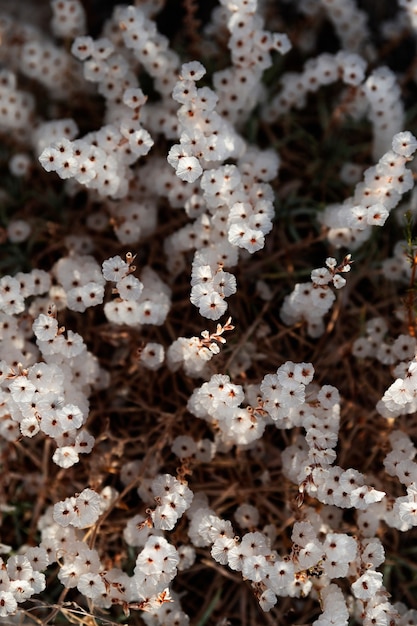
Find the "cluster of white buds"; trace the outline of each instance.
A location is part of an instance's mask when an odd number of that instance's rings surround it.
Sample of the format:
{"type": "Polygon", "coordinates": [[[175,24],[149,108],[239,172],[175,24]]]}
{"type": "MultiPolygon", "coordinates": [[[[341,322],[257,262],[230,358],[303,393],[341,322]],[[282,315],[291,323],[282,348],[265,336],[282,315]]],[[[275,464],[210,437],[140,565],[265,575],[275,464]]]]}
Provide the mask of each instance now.
{"type": "Polygon", "coordinates": [[[346,279],[339,274],[348,272],[351,268],[351,255],[347,254],[340,264],[332,257],[326,258],[326,267],[319,268],[312,271],[311,276],[311,282],[303,283],[297,283],[292,293],[286,296],[280,311],[281,318],[285,324],[290,325],[305,321],[307,325],[307,331],[310,336],[315,337],[322,335],[325,329],[323,318],[329,312],[336,297],[330,286],[331,283],[338,290],[346,285],[346,279]]]}
{"type": "Polygon", "coordinates": [[[120,198],[126,196],[128,189],[128,182],[132,175],[129,166],[142,156],[147,154],[154,143],[149,134],[140,124],[138,112],[140,104],[144,101],[141,89],[132,87],[125,90],[122,98],[126,103],[124,116],[87,137],[73,141],[62,139],[43,150],[39,158],[40,162],[46,171],[54,171],[63,179],[75,179],[79,184],[96,191],[99,195],[120,198]]]}
{"type": "MultiPolygon", "coordinates": [[[[42,29],[36,25],[37,20],[32,13],[30,24],[25,24],[17,17],[10,14],[0,13],[0,33],[2,44],[0,58],[3,67],[8,67],[11,71],[35,81],[47,89],[52,99],[62,100],[68,97],[85,90],[79,66],[70,53],[64,46],[60,45],[42,29]]],[[[66,1],[57,0],[54,4],[55,8],[63,7],[62,17],[68,17],[67,25],[70,27],[73,17],[82,29],[82,23],[85,19],[84,11],[81,3],[76,0],[66,1]],[[67,11],[71,4],[75,10],[67,11]]],[[[38,7],[37,15],[42,22],[42,16],[49,8],[46,4],[38,7]]],[[[31,124],[23,135],[29,137],[33,129],[34,118],[31,124]]]]}
{"type": "Polygon", "coordinates": [[[197,218],[195,222],[170,236],[164,245],[173,265],[180,252],[200,245],[200,254],[196,254],[193,264],[194,281],[199,282],[198,273],[209,266],[213,280],[203,277],[205,284],[193,290],[191,301],[199,307],[201,315],[217,320],[227,309],[225,297],[235,292],[236,288],[234,278],[229,274],[224,287],[215,284],[221,279],[218,273],[219,265],[229,267],[236,264],[238,256],[236,248],[243,248],[252,253],[264,247],[265,236],[272,228],[272,218],[274,214],[272,188],[267,183],[275,177],[279,166],[279,160],[275,152],[270,150],[262,151],[247,147],[233,126],[215,111],[217,101],[222,104],[222,96],[207,87],[197,88],[195,83],[204,75],[205,69],[198,61],[182,65],[180,79],[173,90],[173,98],[182,105],[177,113],[180,129],[180,143],[173,146],[168,155],[168,161],[176,170],[177,177],[191,185],[201,178],[200,182],[186,206],[186,210],[197,218]],[[221,165],[228,158],[237,158],[237,165],[221,165]]]}
{"type": "Polygon", "coordinates": [[[389,438],[392,449],[386,456],[384,460],[384,466],[387,473],[398,478],[398,480],[407,488],[407,495],[398,497],[395,500],[392,508],[397,520],[397,526],[403,530],[407,530],[417,525],[417,464],[414,459],[416,455],[417,450],[409,436],[404,432],[400,430],[395,430],[390,434],[389,438]]]}
{"type": "Polygon", "coordinates": [[[195,61],[181,66],[180,78],[173,91],[172,98],[181,104],[177,114],[181,129],[180,144],[174,144],[170,150],[167,159],[171,166],[175,168],[176,174],[181,180],[191,183],[195,182],[203,173],[202,163],[221,162],[229,158],[237,157],[242,148],[242,143],[232,125],[218,115],[215,110],[218,98],[214,91],[208,87],[197,88],[196,84],[207,72],[200,62],[195,61]]]}
{"type": "Polygon", "coordinates": [[[320,400],[320,404],[314,408],[309,404],[308,414],[304,421],[306,430],[305,438],[300,437],[296,443],[286,448],[283,453],[284,472],[291,480],[299,484],[299,505],[303,502],[305,492],[325,504],[345,508],[353,507],[359,510],[365,510],[375,503],[381,502],[385,498],[385,493],[365,484],[365,476],[360,472],[352,468],[344,470],[339,466],[333,464],[336,458],[335,448],[338,440],[340,405],[336,402],[330,407],[325,406],[329,399],[325,396],[333,396],[337,390],[329,386],[323,386],[317,396],[320,400]]]}
{"type": "MultiPolygon", "coordinates": [[[[118,198],[126,197],[128,190],[128,183],[132,177],[131,165],[141,157],[147,154],[154,143],[148,131],[141,126],[140,112],[147,99],[138,85],[130,63],[109,38],[102,38],[94,41],[89,35],[75,38],[71,51],[83,64],[85,79],[98,85],[97,90],[106,100],[108,124],[102,127],[99,131],[90,133],[81,139],[71,142],[59,141],[44,149],[40,156],[40,162],[47,171],[56,171],[61,178],[72,179],[103,196],[118,198]]],[[[142,15],[138,9],[137,16],[142,15]]]]}
{"type": "MultiPolygon", "coordinates": [[[[162,536],[151,536],[147,540],[143,549],[137,557],[133,577],[133,584],[140,599],[142,604],[141,609],[147,611],[153,608],[158,604],[158,597],[165,591],[168,585],[175,577],[180,559],[176,548],[171,544],[162,536]]],[[[164,598],[159,598],[169,602],[171,599],[167,590],[164,598]]]]}
{"type": "Polygon", "coordinates": [[[271,547],[270,529],[265,528],[264,532],[252,531],[245,533],[240,540],[229,521],[219,518],[202,497],[188,512],[190,519],[189,536],[195,546],[202,547],[211,546],[211,556],[222,565],[228,565],[231,570],[240,572],[245,579],[250,581],[264,611],[268,611],[277,603],[277,596],[301,597],[315,589],[321,598],[323,612],[319,619],[314,622],[314,626],[347,625],[349,616],[346,601],[340,588],[329,581],[340,578],[353,577],[352,590],[353,594],[370,615],[377,605],[390,614],[395,614],[395,609],[388,603],[383,603],[382,573],[374,571],[384,560],[384,551],[379,539],[358,539],[340,532],[327,532],[323,542],[319,537],[327,523],[318,513],[308,509],[306,519],[295,523],[291,537],[293,544],[291,553],[283,558],[271,547]],[[371,594],[365,594],[368,581],[375,593],[381,594],[377,601],[371,602],[371,594]]]}
{"type": "Polygon", "coordinates": [[[144,346],[139,348],[137,353],[140,363],[146,368],[153,371],[158,370],[163,364],[165,357],[165,350],[162,344],[155,342],[149,342],[144,346]]]}

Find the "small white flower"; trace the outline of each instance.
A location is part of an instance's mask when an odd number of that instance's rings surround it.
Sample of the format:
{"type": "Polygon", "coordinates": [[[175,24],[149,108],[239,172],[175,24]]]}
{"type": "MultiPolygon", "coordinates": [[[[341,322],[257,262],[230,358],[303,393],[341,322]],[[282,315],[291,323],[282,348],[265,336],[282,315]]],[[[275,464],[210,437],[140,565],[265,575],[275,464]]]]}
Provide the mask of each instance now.
{"type": "Polygon", "coordinates": [[[106,587],[104,582],[100,574],[96,573],[89,572],[81,575],[78,581],[77,586],[78,589],[84,596],[93,600],[97,598],[103,597],[106,592],[106,587]]]}
{"type": "Polygon", "coordinates": [[[84,422],[84,417],[78,406],[71,404],[67,404],[61,408],[58,408],[56,412],[56,417],[60,424],[63,431],[80,428],[84,422]]]}
{"type": "Polygon", "coordinates": [[[74,507],[76,512],[76,518],[71,522],[74,527],[79,528],[85,528],[93,525],[98,519],[101,513],[101,496],[93,490],[88,488],[87,488],[75,497],[75,503],[74,507]]]}
{"type": "Polygon", "coordinates": [[[122,278],[128,275],[129,271],[129,267],[127,263],[119,256],[115,256],[108,259],[103,262],[102,267],[102,272],[105,280],[110,281],[117,282],[122,278]]]}
{"type": "Polygon", "coordinates": [[[131,274],[130,274],[117,281],[116,285],[116,289],[118,290],[120,297],[126,300],[139,300],[142,293],[144,287],[141,281],[137,278],[131,274]]]}
{"type": "Polygon", "coordinates": [[[372,225],[383,226],[388,218],[389,213],[385,206],[381,202],[373,205],[367,209],[367,221],[368,225],[372,225]]]}
{"type": "Polygon", "coordinates": [[[324,285],[329,283],[332,279],[332,275],[328,269],[324,267],[322,268],[314,269],[311,273],[311,279],[313,283],[320,285],[324,285]]]}
{"type": "Polygon", "coordinates": [[[199,178],[203,172],[203,170],[197,158],[193,156],[182,156],[178,161],[176,169],[176,173],[179,178],[184,181],[191,183],[195,182],[199,178]]]}
{"type": "Polygon", "coordinates": [[[224,314],[227,309],[227,304],[223,298],[216,292],[212,292],[208,294],[201,297],[198,304],[200,314],[208,319],[217,320],[224,314]]]}
{"type": "Polygon", "coordinates": [[[205,75],[206,71],[204,67],[200,62],[196,61],[191,61],[182,65],[181,70],[181,79],[186,80],[190,80],[197,81],[201,79],[205,75]]]}
{"type": "Polygon", "coordinates": [[[359,599],[367,601],[375,597],[376,593],[381,589],[382,585],[382,580],[383,576],[381,572],[377,572],[373,570],[369,570],[355,581],[351,586],[354,596],[359,599]]]}
{"type": "Polygon", "coordinates": [[[231,549],[235,547],[235,542],[234,538],[223,536],[225,537],[218,537],[214,542],[211,550],[211,554],[214,559],[219,563],[225,566],[228,562],[228,556],[231,549]]]}
{"type": "Polygon", "coordinates": [[[53,508],[53,518],[56,523],[63,527],[71,525],[76,518],[75,502],[75,498],[66,498],[66,499],[55,504],[53,508]]]}
{"type": "Polygon", "coordinates": [[[34,384],[30,382],[26,376],[17,376],[9,385],[9,387],[12,397],[15,402],[30,402],[36,390],[36,388],[34,384]]]}
{"type": "Polygon", "coordinates": [[[393,151],[397,154],[408,158],[412,156],[417,149],[417,140],[412,133],[408,131],[404,131],[396,134],[393,139],[392,143],[392,147],[393,151]]]}
{"type": "Polygon", "coordinates": [[[10,591],[6,591],[2,590],[0,593],[0,617],[6,617],[15,613],[17,609],[17,602],[12,592],[10,591]]]}
{"type": "Polygon", "coordinates": [[[55,463],[60,467],[66,469],[70,467],[79,462],[79,457],[74,447],[70,446],[65,446],[61,447],[58,447],[55,451],[52,458],[55,463]]]}
{"type": "Polygon", "coordinates": [[[35,335],[39,340],[43,341],[47,341],[54,338],[57,334],[58,330],[58,323],[56,319],[48,315],[41,313],[36,319],[33,323],[32,328],[35,335]]]}

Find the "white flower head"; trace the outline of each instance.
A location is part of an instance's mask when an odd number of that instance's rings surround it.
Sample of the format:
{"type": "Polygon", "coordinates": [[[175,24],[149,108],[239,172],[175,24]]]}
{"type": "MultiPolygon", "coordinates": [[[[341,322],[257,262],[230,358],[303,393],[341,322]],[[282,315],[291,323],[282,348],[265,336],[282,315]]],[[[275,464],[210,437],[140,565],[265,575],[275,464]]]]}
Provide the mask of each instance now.
{"type": "Polygon", "coordinates": [[[202,64],[198,61],[191,61],[182,65],[181,70],[181,78],[184,80],[190,80],[197,81],[201,79],[205,74],[206,70],[202,64]]]}
{"type": "Polygon", "coordinates": [[[176,174],[180,179],[189,183],[193,183],[200,177],[203,172],[203,170],[198,159],[193,156],[182,156],[178,161],[176,169],[176,174]]]}

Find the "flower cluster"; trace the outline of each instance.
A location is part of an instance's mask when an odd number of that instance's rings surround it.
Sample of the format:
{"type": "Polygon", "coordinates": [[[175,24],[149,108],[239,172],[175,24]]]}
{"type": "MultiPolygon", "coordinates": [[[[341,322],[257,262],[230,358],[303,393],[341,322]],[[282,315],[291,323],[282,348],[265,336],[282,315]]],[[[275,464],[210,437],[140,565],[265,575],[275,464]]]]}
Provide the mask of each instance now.
{"type": "Polygon", "coordinates": [[[409,58],[416,32],[416,1],[360,3],[355,0],[219,0],[213,3],[181,2],[181,12],[168,0],[143,0],[115,6],[103,23],[93,1],[56,0],[27,14],[24,1],[11,8],[0,0],[0,246],[0,457],[3,463],[0,496],[0,623],[124,623],[166,626],[244,621],[281,624],[284,620],[316,626],[416,626],[412,563],[407,551],[417,535],[417,448],[413,415],[417,410],[416,240],[413,221],[417,213],[415,112],[410,104],[417,84],[416,68],[409,58]],[[202,331],[201,318],[216,324],[202,331]]]}
{"type": "Polygon", "coordinates": [[[349,246],[354,249],[369,238],[371,231],[371,226],[383,226],[391,210],[397,206],[403,194],[412,189],[413,185],[413,178],[412,171],[406,167],[417,149],[417,139],[408,131],[396,133],[392,141],[392,148],[381,157],[376,165],[367,169],[364,174],[364,181],[355,186],[355,194],[340,205],[331,205],[326,208],[322,217],[322,222],[328,229],[328,238],[336,247],[349,246]]]}
{"type": "MultiPolygon", "coordinates": [[[[87,419],[89,406],[88,397],[92,389],[105,385],[105,375],[101,370],[96,359],[87,349],[82,337],[70,330],[65,333],[65,328],[59,328],[56,316],[53,311],[46,314],[41,312],[35,319],[32,326],[36,344],[29,343],[30,350],[25,349],[26,357],[22,353],[23,346],[15,339],[19,337],[16,321],[4,313],[2,322],[3,328],[2,344],[4,351],[2,355],[0,385],[2,390],[3,416],[1,423],[1,435],[10,441],[14,441],[19,434],[31,438],[41,432],[55,440],[57,447],[53,455],[53,461],[62,467],[68,468],[79,461],[79,455],[89,453],[93,447],[94,439],[83,427],[87,419]],[[18,365],[13,365],[10,357],[14,354],[18,359],[18,365]]],[[[26,288],[30,291],[30,282],[22,276],[21,280],[26,283],[26,288]]]]}
{"type": "Polygon", "coordinates": [[[281,79],[282,89],[264,108],[263,116],[266,121],[273,121],[293,108],[300,108],[305,106],[308,94],[317,91],[322,87],[333,83],[341,79],[348,86],[356,87],[362,84],[365,78],[365,73],[367,65],[365,59],[358,54],[342,50],[335,55],[324,53],[315,58],[309,59],[302,72],[298,74],[294,72],[284,74],[281,79]]]}
{"type": "Polygon", "coordinates": [[[336,298],[335,294],[329,284],[338,289],[345,287],[346,281],[340,274],[350,271],[351,265],[351,255],[347,255],[339,266],[333,257],[326,258],[326,266],[312,271],[311,276],[311,282],[296,284],[293,292],[285,297],[280,313],[282,321],[287,324],[294,324],[304,320],[307,324],[309,336],[316,337],[322,335],[325,329],[324,324],[324,317],[330,310],[332,305],[336,298]]]}
{"type": "Polygon", "coordinates": [[[37,558],[36,548],[26,554],[26,556],[22,555],[11,556],[6,563],[0,558],[0,579],[1,583],[0,598],[0,618],[14,614],[19,603],[25,602],[35,594],[42,592],[45,588],[46,584],[45,576],[40,570],[45,568],[47,564],[47,558],[43,561],[37,558]]]}
{"type": "Polygon", "coordinates": [[[202,338],[196,337],[186,338],[180,337],[173,342],[169,347],[167,353],[167,362],[170,369],[174,372],[182,366],[189,376],[197,377],[202,375],[206,369],[206,364],[216,355],[220,353],[220,346],[226,343],[223,333],[234,329],[229,317],[225,324],[217,324],[216,332],[211,334],[206,330],[201,333],[202,338]]]}
{"type": "Polygon", "coordinates": [[[136,326],[140,324],[149,324],[162,325],[170,308],[170,289],[149,266],[142,271],[142,281],[132,275],[136,268],[133,264],[134,257],[128,252],[125,262],[119,255],[103,261],[102,270],[103,276],[106,281],[115,283],[114,292],[118,297],[107,302],[104,306],[104,311],[109,321],[118,324],[125,324],[131,326],[136,326]]]}
{"type": "Polygon", "coordinates": [[[407,334],[401,334],[395,339],[388,338],[388,328],[386,322],[383,318],[372,318],[365,324],[365,332],[363,336],[357,338],[352,345],[352,354],[357,357],[362,358],[374,358],[386,365],[396,365],[396,371],[404,374],[409,364],[409,362],[415,355],[417,344],[416,338],[407,334]]]}

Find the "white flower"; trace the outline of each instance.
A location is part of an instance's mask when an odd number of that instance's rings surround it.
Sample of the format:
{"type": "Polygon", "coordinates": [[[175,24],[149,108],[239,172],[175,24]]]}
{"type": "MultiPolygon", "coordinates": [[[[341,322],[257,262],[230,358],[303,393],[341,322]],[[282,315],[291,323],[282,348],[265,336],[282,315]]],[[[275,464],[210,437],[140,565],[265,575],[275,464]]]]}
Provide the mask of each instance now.
{"type": "Polygon", "coordinates": [[[28,380],[27,376],[17,376],[9,385],[9,387],[13,400],[18,403],[23,402],[30,402],[36,390],[36,388],[34,384],[28,380]]]}
{"type": "Polygon", "coordinates": [[[392,148],[395,153],[401,156],[407,157],[407,158],[411,157],[417,148],[417,140],[412,133],[408,131],[404,131],[396,134],[393,139],[392,144],[392,148]]]}
{"type": "Polygon", "coordinates": [[[127,275],[129,272],[129,267],[127,263],[119,256],[115,256],[108,259],[103,262],[102,267],[102,272],[104,277],[107,281],[111,281],[116,282],[127,275]]]}
{"type": "Polygon", "coordinates": [[[140,88],[137,87],[133,88],[133,87],[125,90],[123,94],[123,103],[127,106],[131,108],[136,109],[146,103],[147,97],[140,88]]]}
{"type": "Polygon", "coordinates": [[[413,399],[414,395],[414,390],[410,390],[410,388],[405,384],[403,379],[397,378],[383,395],[382,401],[386,406],[390,410],[394,410],[405,405],[413,399]]]}
{"type": "Polygon", "coordinates": [[[175,438],[171,447],[172,452],[182,460],[191,457],[195,455],[197,450],[197,445],[193,438],[188,435],[182,435],[175,438]]]}
{"type": "Polygon", "coordinates": [[[31,226],[28,221],[22,220],[10,220],[7,226],[7,235],[9,240],[13,243],[20,243],[26,240],[29,236],[32,230],[31,226]]]}
{"type": "Polygon", "coordinates": [[[77,435],[75,439],[74,448],[77,454],[82,454],[80,453],[88,454],[93,448],[95,441],[94,437],[84,430],[81,430],[77,435]]]}
{"type": "Polygon", "coordinates": [[[291,538],[294,543],[301,547],[307,546],[306,545],[317,538],[317,534],[312,525],[311,522],[305,521],[300,522],[295,522],[293,528],[291,538]]]}
{"type": "Polygon", "coordinates": [[[323,408],[329,409],[336,405],[340,403],[340,395],[338,389],[330,385],[323,385],[318,393],[317,398],[323,408]]]}
{"type": "Polygon", "coordinates": [[[17,609],[17,602],[12,592],[10,591],[6,591],[2,590],[0,593],[0,617],[6,617],[15,613],[17,609]]]}
{"type": "Polygon", "coordinates": [[[335,288],[338,289],[339,289],[345,286],[346,282],[346,279],[338,274],[336,274],[332,279],[332,283],[335,288]]]}
{"type": "Polygon", "coordinates": [[[32,576],[33,570],[30,562],[26,555],[14,555],[9,558],[7,564],[7,573],[10,578],[15,579],[19,579],[29,581],[31,576],[32,576]]]}
{"type": "Polygon", "coordinates": [[[181,79],[186,80],[198,81],[205,75],[206,71],[204,67],[200,62],[196,61],[190,61],[192,62],[184,63],[181,67],[181,79]]]}
{"type": "Polygon", "coordinates": [[[332,279],[332,275],[328,269],[324,267],[322,268],[314,269],[311,273],[311,279],[313,283],[320,285],[324,285],[329,283],[332,279]]]}
{"type": "Polygon", "coordinates": [[[182,156],[178,161],[176,169],[176,174],[180,179],[189,183],[193,183],[200,177],[203,172],[203,170],[198,159],[193,156],[182,156]]]}
{"type": "Polygon", "coordinates": [[[140,296],[142,293],[144,287],[141,281],[137,278],[131,274],[130,274],[117,281],[116,285],[116,289],[118,290],[120,297],[126,300],[139,300],[140,296]]]}
{"type": "Polygon", "coordinates": [[[273,575],[271,578],[271,582],[270,586],[273,592],[277,594],[281,595],[284,591],[287,596],[287,590],[294,579],[294,573],[295,569],[292,561],[285,561],[276,561],[273,566],[273,575]]]}
{"type": "Polygon", "coordinates": [[[249,529],[255,527],[259,524],[259,512],[257,508],[249,504],[244,503],[238,506],[234,514],[235,519],[241,528],[247,528],[249,529]]]}
{"type": "Polygon", "coordinates": [[[101,496],[93,490],[88,488],[87,488],[75,497],[75,502],[76,518],[71,522],[74,527],[81,528],[85,528],[94,524],[98,519],[101,513],[101,496]]]}
{"type": "Polygon", "coordinates": [[[318,539],[314,539],[313,541],[308,542],[305,546],[300,549],[298,556],[298,561],[299,565],[302,569],[306,569],[318,563],[321,558],[323,554],[323,549],[318,539]]]}
{"type": "Polygon", "coordinates": [[[79,457],[77,452],[74,447],[70,446],[64,446],[62,447],[58,447],[55,451],[52,458],[53,460],[58,466],[66,469],[72,466],[79,461],[79,457]]]}
{"type": "Polygon", "coordinates": [[[102,596],[106,593],[106,587],[104,582],[101,576],[97,573],[93,573],[89,572],[91,573],[82,574],[79,579],[77,585],[78,590],[86,597],[93,600],[102,596]]]}
{"type": "Polygon", "coordinates": [[[20,430],[23,436],[32,437],[36,435],[40,431],[40,427],[38,419],[34,415],[29,417],[25,417],[20,423],[20,430]]]}
{"type": "Polygon", "coordinates": [[[268,568],[268,561],[264,555],[254,555],[245,557],[243,562],[242,573],[243,577],[250,580],[254,582],[260,582],[265,576],[266,572],[268,568]]]}
{"type": "Polygon", "coordinates": [[[46,341],[55,337],[57,333],[58,329],[58,323],[56,319],[48,315],[41,313],[36,319],[33,323],[32,328],[35,335],[38,339],[42,341],[46,341]]]}
{"type": "Polygon", "coordinates": [[[373,205],[367,209],[367,221],[368,225],[372,225],[383,226],[388,218],[389,213],[385,206],[381,202],[373,205]]]}
{"type": "Polygon", "coordinates": [[[75,498],[66,498],[66,499],[55,504],[53,508],[53,518],[56,523],[63,527],[71,525],[76,518],[77,514],[75,508],[75,498]]]}
{"type": "Polygon", "coordinates": [[[228,564],[229,551],[235,547],[235,542],[234,538],[223,536],[217,538],[214,542],[211,550],[211,554],[214,559],[221,564],[224,565],[228,564]]]}
{"type": "Polygon", "coordinates": [[[201,315],[209,319],[216,320],[220,318],[224,314],[227,309],[227,304],[223,298],[216,292],[212,292],[208,294],[201,297],[199,301],[199,311],[201,315]]]}
{"type": "Polygon", "coordinates": [[[46,172],[56,171],[59,165],[60,161],[60,156],[61,156],[59,152],[56,148],[52,147],[46,147],[42,152],[39,157],[39,161],[46,172]]]}
{"type": "Polygon", "coordinates": [[[58,420],[63,431],[80,428],[84,422],[84,417],[78,406],[70,404],[68,404],[60,408],[58,408],[56,412],[56,419],[58,420]]]}
{"type": "Polygon", "coordinates": [[[367,601],[375,597],[376,593],[381,589],[382,585],[382,580],[383,576],[381,572],[377,572],[373,570],[369,570],[355,581],[351,586],[354,596],[359,599],[367,601]]]}
{"type": "Polygon", "coordinates": [[[9,588],[15,599],[19,602],[23,602],[29,598],[33,595],[34,591],[30,583],[25,580],[18,579],[16,580],[11,580],[9,584],[9,588]]]}
{"type": "Polygon", "coordinates": [[[259,602],[260,606],[264,612],[268,612],[277,602],[277,598],[275,594],[270,589],[266,589],[262,594],[259,599],[259,602]]]}

